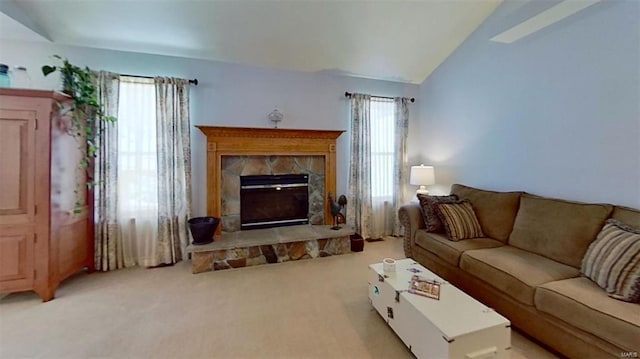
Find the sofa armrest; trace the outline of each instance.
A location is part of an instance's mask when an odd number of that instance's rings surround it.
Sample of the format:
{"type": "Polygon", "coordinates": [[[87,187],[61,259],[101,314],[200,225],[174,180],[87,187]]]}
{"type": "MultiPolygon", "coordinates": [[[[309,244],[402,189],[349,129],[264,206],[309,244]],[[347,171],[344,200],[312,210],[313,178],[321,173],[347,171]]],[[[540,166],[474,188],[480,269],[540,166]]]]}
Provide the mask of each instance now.
{"type": "Polygon", "coordinates": [[[420,205],[416,203],[411,203],[400,207],[398,214],[399,221],[403,226],[405,231],[403,240],[404,244],[404,250],[406,258],[412,258],[412,248],[414,244],[415,236],[416,231],[426,227],[424,221],[420,205]]]}

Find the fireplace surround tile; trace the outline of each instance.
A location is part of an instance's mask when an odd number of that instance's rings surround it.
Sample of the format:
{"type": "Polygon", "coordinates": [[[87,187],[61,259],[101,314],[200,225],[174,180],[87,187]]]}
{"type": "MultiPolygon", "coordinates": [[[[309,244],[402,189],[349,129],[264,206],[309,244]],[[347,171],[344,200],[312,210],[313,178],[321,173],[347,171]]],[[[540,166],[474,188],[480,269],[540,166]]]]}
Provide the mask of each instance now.
{"type": "Polygon", "coordinates": [[[222,196],[221,201],[222,232],[234,232],[240,230],[240,176],[253,175],[309,174],[309,220],[311,224],[319,225],[324,224],[325,186],[325,179],[324,156],[309,155],[309,156],[266,155],[262,156],[223,156],[221,163],[222,170],[221,185],[222,196]]]}

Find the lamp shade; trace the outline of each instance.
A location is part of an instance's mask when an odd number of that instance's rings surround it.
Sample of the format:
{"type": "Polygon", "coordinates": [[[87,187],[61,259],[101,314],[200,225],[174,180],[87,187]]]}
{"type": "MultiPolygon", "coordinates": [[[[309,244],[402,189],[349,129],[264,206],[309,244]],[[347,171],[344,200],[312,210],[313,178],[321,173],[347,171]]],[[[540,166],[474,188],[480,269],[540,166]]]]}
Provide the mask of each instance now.
{"type": "Polygon", "coordinates": [[[416,185],[423,186],[435,184],[435,180],[434,167],[421,165],[419,166],[412,166],[410,174],[410,185],[416,185]]]}

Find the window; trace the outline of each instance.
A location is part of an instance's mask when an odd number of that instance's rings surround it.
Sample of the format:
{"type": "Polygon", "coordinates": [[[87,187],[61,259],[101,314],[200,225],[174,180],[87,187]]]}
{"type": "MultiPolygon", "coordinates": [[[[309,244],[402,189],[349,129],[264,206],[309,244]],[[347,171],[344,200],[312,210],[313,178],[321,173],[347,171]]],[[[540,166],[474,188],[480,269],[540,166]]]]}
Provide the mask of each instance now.
{"type": "Polygon", "coordinates": [[[393,99],[382,98],[378,97],[371,97],[370,109],[371,137],[371,189],[372,197],[379,200],[390,200],[393,198],[395,146],[395,130],[394,126],[395,108],[395,104],[393,99]]]}
{"type": "Polygon", "coordinates": [[[118,212],[121,218],[127,219],[148,220],[157,219],[158,197],[157,189],[156,110],[155,86],[152,79],[121,77],[119,90],[118,127],[118,175],[118,212]]]}

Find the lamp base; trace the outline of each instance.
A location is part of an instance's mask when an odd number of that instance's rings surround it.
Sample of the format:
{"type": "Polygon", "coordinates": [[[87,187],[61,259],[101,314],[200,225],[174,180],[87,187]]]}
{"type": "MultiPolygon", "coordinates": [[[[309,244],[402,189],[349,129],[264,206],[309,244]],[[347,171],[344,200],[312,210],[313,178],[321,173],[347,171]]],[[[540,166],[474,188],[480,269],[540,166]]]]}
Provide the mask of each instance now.
{"type": "Polygon", "coordinates": [[[416,194],[428,195],[429,192],[424,185],[420,185],[420,187],[416,190],[416,194]]]}

